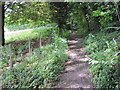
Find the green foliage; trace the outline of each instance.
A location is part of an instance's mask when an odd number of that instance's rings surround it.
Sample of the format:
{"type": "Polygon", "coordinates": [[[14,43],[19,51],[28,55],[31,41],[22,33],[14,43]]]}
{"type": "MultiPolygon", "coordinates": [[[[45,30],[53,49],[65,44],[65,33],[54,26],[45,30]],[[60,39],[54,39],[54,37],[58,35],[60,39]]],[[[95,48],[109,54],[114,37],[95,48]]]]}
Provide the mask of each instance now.
{"type": "MultiPolygon", "coordinates": [[[[70,2],[69,7],[73,7],[72,8],[68,16],[69,16],[69,20],[68,18],[67,23],[68,24],[72,27],[76,28],[78,31],[78,35],[82,35],[88,31],[88,25],[87,18],[85,12],[86,14],[85,8],[81,7],[83,6],[79,4],[81,3],[71,3],[70,2]]],[[[84,4],[83,5],[84,7],[84,4]]]]}
{"type": "Polygon", "coordinates": [[[73,30],[67,30],[62,33],[62,37],[69,37],[71,35],[72,31],[73,30]]]}
{"type": "MultiPolygon", "coordinates": [[[[100,31],[101,28],[105,28],[107,26],[112,26],[116,27],[116,25],[109,25],[111,22],[111,24],[117,22],[118,22],[119,18],[118,20],[118,16],[116,12],[118,11],[119,14],[119,12],[118,8],[115,8],[115,4],[116,5],[119,3],[114,4],[116,3],[103,3],[99,2],[87,3],[80,3],[82,2],[77,3],[73,2],[75,3],[71,2],[73,3],[69,3],[69,7],[71,7],[71,9],[68,15],[70,17],[67,19],[67,23],[73,28],[76,28],[78,31],[78,35],[82,35],[89,31],[100,31]]],[[[119,27],[119,23],[117,26],[119,27]]]]}
{"type": "Polygon", "coordinates": [[[118,69],[119,71],[118,67],[112,67],[107,64],[103,63],[96,63],[98,64],[93,64],[91,68],[90,67],[90,71],[93,75],[94,74],[93,82],[97,84],[97,88],[107,88],[112,89],[119,88],[120,86],[119,87],[120,83],[120,81],[119,83],[120,79],[118,73],[119,72],[118,69]]]}
{"type": "MultiPolygon", "coordinates": [[[[100,31],[100,29],[105,27],[110,25],[108,24],[110,23],[114,23],[118,21],[119,14],[117,14],[117,12],[119,13],[119,8],[117,8],[119,4],[120,3],[114,3],[104,2],[106,3],[99,2],[95,2],[91,3],[87,2],[71,2],[60,2],[62,3],[54,2],[49,3],[39,2],[8,2],[6,3],[5,4],[6,9],[5,14],[5,26],[9,27],[9,25],[21,25],[21,28],[20,26],[16,27],[11,27],[14,29],[29,28],[29,27],[33,28],[34,27],[38,27],[41,25],[47,24],[53,22],[57,24],[59,29],[59,34],[61,35],[68,30],[72,30],[74,29],[78,30],[78,35],[82,35],[89,31],[100,31]],[[28,24],[26,25],[24,27],[24,24],[28,24]],[[28,25],[30,26],[27,26],[28,25]]],[[[115,26],[117,25],[113,25],[111,26],[115,26]]],[[[66,0],[68,1],[70,0],[66,0]]]]}
{"type": "Polygon", "coordinates": [[[65,2],[64,3],[62,2],[57,3],[59,2],[51,2],[50,5],[51,13],[52,17],[51,15],[51,21],[57,23],[59,28],[60,28],[60,32],[59,30],[60,34],[62,34],[62,29],[66,29],[67,22],[66,24],[66,22],[68,18],[69,8],[70,10],[69,5],[69,3],[65,2]]]}
{"type": "Polygon", "coordinates": [[[92,35],[94,34],[89,34],[89,35],[86,40],[85,45],[86,43],[86,51],[90,53],[94,52],[95,54],[95,52],[104,51],[109,48],[115,48],[116,46],[115,47],[115,43],[113,39],[114,38],[118,38],[116,37],[120,35],[119,34],[117,30],[116,32],[111,33],[107,33],[101,32],[98,34],[92,35]]]}
{"type": "Polygon", "coordinates": [[[93,82],[97,84],[97,88],[107,88],[111,89],[120,88],[120,81],[119,83],[120,79],[119,76],[118,72],[119,74],[119,69],[118,64],[120,63],[119,58],[119,56],[114,55],[119,52],[120,48],[118,39],[119,39],[120,32],[118,31],[114,31],[116,32],[108,33],[100,32],[96,34],[88,34],[90,35],[86,38],[85,43],[86,47],[86,51],[90,53],[89,57],[91,57],[91,60],[89,61],[90,65],[91,63],[90,72],[94,75],[93,82]]]}
{"type": "Polygon", "coordinates": [[[36,48],[33,52],[31,56],[29,56],[22,60],[22,62],[20,64],[18,63],[15,64],[12,70],[13,72],[9,71],[11,70],[6,70],[5,74],[3,76],[3,87],[8,88],[43,88],[50,87],[53,82],[53,81],[57,80],[57,76],[61,73],[59,72],[63,69],[62,65],[63,67],[65,60],[69,59],[68,58],[65,53],[65,51],[67,48],[67,44],[66,40],[55,35],[51,44],[44,46],[41,48],[36,48]]]}
{"type": "Polygon", "coordinates": [[[92,16],[95,17],[99,18],[99,20],[101,27],[102,28],[106,27],[112,20],[112,22],[115,21],[113,22],[117,21],[116,18],[117,17],[113,17],[116,13],[117,8],[115,8],[115,3],[105,3],[107,4],[100,3],[96,3],[98,7],[97,6],[97,10],[92,11],[92,16]]]}
{"type": "Polygon", "coordinates": [[[15,54],[12,49],[14,49],[14,48],[10,46],[12,45],[9,45],[4,47],[1,46],[0,49],[0,68],[4,68],[8,63],[9,65],[9,60],[12,55],[12,58],[16,57],[13,55],[15,54]]]}
{"type": "Polygon", "coordinates": [[[13,1],[15,2],[9,2],[5,3],[6,10],[5,13],[5,21],[6,25],[18,24],[22,24],[23,26],[23,24],[34,23],[38,24],[38,22],[50,22],[50,20],[49,20],[51,15],[49,14],[50,12],[48,3],[40,2],[19,2],[13,1]]]}

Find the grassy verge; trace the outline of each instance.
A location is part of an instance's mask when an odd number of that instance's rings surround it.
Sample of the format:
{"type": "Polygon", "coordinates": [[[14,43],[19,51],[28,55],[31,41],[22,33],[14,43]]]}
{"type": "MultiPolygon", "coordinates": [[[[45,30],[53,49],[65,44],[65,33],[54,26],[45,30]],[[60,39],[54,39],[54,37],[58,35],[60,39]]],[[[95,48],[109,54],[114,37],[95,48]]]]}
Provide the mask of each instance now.
{"type": "Polygon", "coordinates": [[[86,51],[90,53],[89,57],[91,57],[91,60],[88,62],[91,64],[90,71],[94,76],[93,81],[96,85],[97,83],[97,88],[104,88],[113,89],[120,88],[120,83],[119,70],[120,70],[118,66],[119,66],[120,60],[120,56],[118,55],[120,50],[120,33],[119,31],[115,31],[110,33],[106,32],[100,32],[96,34],[89,34],[88,38],[87,36],[85,41],[85,43],[84,41],[85,45],[86,51]]]}
{"type": "Polygon", "coordinates": [[[38,22],[32,23],[32,22],[28,24],[17,24],[9,25],[5,25],[5,29],[9,31],[15,31],[27,29],[35,28],[49,25],[50,26],[54,24],[50,24],[46,22],[42,22],[40,21],[38,22]]]}
{"type": "Polygon", "coordinates": [[[43,38],[47,37],[51,35],[51,32],[55,31],[57,29],[53,27],[47,27],[49,28],[41,29],[37,29],[25,32],[21,32],[21,33],[15,36],[11,36],[11,37],[5,40],[5,43],[9,43],[15,41],[26,40],[31,39],[40,38],[40,35],[42,35],[42,39],[43,38]]]}

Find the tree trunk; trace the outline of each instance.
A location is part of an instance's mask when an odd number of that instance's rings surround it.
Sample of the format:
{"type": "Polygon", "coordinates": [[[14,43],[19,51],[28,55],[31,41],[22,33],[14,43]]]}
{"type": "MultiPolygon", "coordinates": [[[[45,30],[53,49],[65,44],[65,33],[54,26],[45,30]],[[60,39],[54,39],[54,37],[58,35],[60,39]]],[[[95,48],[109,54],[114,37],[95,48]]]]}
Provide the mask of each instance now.
{"type": "Polygon", "coordinates": [[[3,3],[0,2],[0,45],[2,45],[3,47],[4,43],[4,7],[3,3]]]}

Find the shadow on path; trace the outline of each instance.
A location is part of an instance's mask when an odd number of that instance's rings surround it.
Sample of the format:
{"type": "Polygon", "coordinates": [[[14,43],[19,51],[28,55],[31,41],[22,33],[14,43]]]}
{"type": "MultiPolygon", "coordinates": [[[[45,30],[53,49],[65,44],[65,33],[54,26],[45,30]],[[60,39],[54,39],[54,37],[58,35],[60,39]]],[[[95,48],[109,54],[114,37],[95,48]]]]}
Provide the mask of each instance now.
{"type": "Polygon", "coordinates": [[[83,38],[79,38],[77,37],[77,33],[76,31],[74,32],[73,33],[68,41],[69,49],[67,52],[67,54],[68,54],[70,58],[69,59],[66,63],[65,65],[65,69],[62,74],[61,74],[59,78],[60,78],[60,80],[55,87],[56,88],[94,88],[95,86],[91,81],[92,75],[90,74],[88,68],[89,70],[89,65],[87,61],[90,59],[87,57],[86,56],[86,52],[84,51],[84,47],[83,49],[81,42],[82,44],[83,38]]]}

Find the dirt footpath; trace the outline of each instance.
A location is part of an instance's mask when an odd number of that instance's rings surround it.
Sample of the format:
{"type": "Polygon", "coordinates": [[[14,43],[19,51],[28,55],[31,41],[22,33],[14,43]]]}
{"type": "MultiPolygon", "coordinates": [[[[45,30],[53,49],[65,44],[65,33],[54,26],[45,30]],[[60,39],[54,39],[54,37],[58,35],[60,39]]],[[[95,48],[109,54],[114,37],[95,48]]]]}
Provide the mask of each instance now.
{"type": "Polygon", "coordinates": [[[55,87],[56,88],[92,88],[96,86],[91,82],[92,75],[90,74],[88,69],[90,65],[89,65],[87,61],[89,60],[89,57],[86,57],[86,52],[85,52],[83,47],[82,46],[81,42],[83,41],[83,38],[79,38],[75,36],[77,36],[76,33],[78,32],[74,32],[71,36],[70,40],[69,41],[68,39],[69,49],[67,53],[70,57],[70,59],[66,62],[65,69],[63,72],[63,74],[61,74],[59,78],[60,78],[60,80],[55,87]]]}

